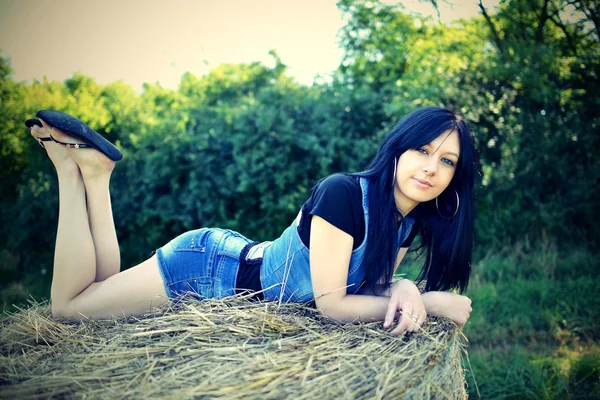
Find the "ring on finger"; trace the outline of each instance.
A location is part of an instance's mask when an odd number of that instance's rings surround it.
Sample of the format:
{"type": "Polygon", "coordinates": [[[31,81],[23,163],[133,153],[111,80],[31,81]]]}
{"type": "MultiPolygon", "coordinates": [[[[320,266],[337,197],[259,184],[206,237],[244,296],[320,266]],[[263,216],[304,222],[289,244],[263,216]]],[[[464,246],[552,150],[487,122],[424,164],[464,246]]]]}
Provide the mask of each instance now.
{"type": "Polygon", "coordinates": [[[409,311],[408,315],[411,320],[416,324],[420,326],[421,324],[420,320],[417,315],[410,312],[409,311]]]}
{"type": "Polygon", "coordinates": [[[415,317],[413,321],[416,325],[420,327],[423,323],[425,321],[421,321],[417,316],[418,315],[413,314],[414,318],[415,317]]]}

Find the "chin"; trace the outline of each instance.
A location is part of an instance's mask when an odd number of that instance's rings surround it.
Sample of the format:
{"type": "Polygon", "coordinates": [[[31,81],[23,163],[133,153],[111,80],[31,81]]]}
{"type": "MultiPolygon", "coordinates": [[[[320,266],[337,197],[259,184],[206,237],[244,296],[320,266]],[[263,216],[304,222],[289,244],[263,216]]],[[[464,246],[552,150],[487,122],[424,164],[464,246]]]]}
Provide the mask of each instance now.
{"type": "Polygon", "coordinates": [[[423,203],[432,201],[436,198],[435,197],[431,198],[429,197],[425,197],[427,198],[419,198],[414,200],[418,202],[419,203],[423,203]]]}
{"type": "Polygon", "coordinates": [[[408,197],[412,200],[419,203],[427,202],[435,199],[436,196],[428,195],[426,195],[422,193],[412,193],[407,196],[408,197]]]}

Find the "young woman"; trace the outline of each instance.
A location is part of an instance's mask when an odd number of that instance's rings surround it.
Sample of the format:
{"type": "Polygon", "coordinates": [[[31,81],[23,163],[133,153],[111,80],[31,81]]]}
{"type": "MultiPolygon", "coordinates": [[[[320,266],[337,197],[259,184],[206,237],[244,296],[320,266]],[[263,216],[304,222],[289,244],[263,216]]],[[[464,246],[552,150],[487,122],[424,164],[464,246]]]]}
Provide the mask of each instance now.
{"type": "Polygon", "coordinates": [[[45,148],[58,173],[60,206],[51,295],[53,317],[75,320],[87,317],[97,319],[115,316],[141,315],[188,291],[195,292],[201,298],[222,298],[246,290],[259,291],[258,297],[266,300],[305,302],[312,301],[323,314],[345,322],[383,320],[386,328],[398,321],[391,334],[417,331],[428,315],[446,316],[463,326],[471,312],[471,302],[467,297],[446,291],[452,289],[465,290],[469,278],[473,227],[474,145],[468,126],[461,116],[443,108],[427,107],[410,113],[390,131],[367,170],[352,174],[336,174],[319,181],[297,217],[277,240],[261,243],[253,242],[234,231],[216,228],[205,228],[184,233],[157,250],[151,258],[132,268],[120,272],[120,254],[113,220],[108,182],[120,154],[116,148],[111,150],[99,135],[74,117],[49,111],[40,112],[41,126],[31,125],[31,133],[45,148]],[[414,283],[405,279],[392,283],[392,277],[418,231],[426,256],[421,276],[427,283],[422,295],[414,283]]]}

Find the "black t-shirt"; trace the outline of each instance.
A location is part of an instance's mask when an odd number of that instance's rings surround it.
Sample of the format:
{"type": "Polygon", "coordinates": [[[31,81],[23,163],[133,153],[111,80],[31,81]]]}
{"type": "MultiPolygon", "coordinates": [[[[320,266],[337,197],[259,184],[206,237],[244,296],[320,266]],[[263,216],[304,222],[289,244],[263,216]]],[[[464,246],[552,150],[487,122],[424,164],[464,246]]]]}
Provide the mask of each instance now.
{"type": "MultiPolygon", "coordinates": [[[[310,198],[306,201],[302,208],[302,218],[298,228],[298,233],[306,247],[309,248],[310,238],[310,231],[312,219],[308,215],[317,215],[353,237],[353,250],[359,247],[364,240],[365,232],[364,212],[362,205],[362,191],[358,177],[340,174],[334,174],[323,180],[313,191],[310,198]]],[[[418,229],[414,225],[413,229],[401,247],[410,247],[417,233],[418,229]]]]}
{"type": "MultiPolygon", "coordinates": [[[[362,190],[359,181],[359,177],[341,174],[334,174],[324,179],[314,188],[310,197],[302,207],[302,216],[297,229],[303,243],[308,249],[310,243],[311,215],[317,215],[353,237],[353,250],[359,247],[364,239],[365,233],[364,211],[362,205],[362,190]]],[[[260,267],[249,268],[241,264],[236,284],[238,288],[244,288],[254,290],[261,290],[260,279],[260,267]]],[[[418,230],[415,223],[411,232],[401,247],[409,247],[416,236],[418,230]]]]}
{"type": "Polygon", "coordinates": [[[302,207],[302,217],[298,229],[299,236],[306,247],[309,248],[310,240],[310,232],[312,220],[311,215],[317,215],[354,238],[353,250],[360,246],[365,236],[364,214],[362,204],[362,192],[358,177],[335,174],[324,179],[314,188],[310,197],[302,207]]]}

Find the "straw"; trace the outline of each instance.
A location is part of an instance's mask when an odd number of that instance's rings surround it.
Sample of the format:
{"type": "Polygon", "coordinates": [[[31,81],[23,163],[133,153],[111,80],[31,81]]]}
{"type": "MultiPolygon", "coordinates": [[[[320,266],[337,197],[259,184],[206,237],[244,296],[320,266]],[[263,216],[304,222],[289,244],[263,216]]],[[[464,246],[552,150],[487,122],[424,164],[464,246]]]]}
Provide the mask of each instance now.
{"type": "Polygon", "coordinates": [[[465,350],[466,339],[460,330],[448,319],[429,317],[420,332],[399,337],[392,336],[379,322],[360,324],[343,324],[323,316],[316,310],[305,305],[289,303],[251,301],[245,296],[235,296],[227,299],[199,301],[188,295],[140,318],[114,318],[110,320],[86,320],[79,323],[66,323],[52,318],[48,304],[31,302],[30,306],[0,318],[0,398],[23,399],[70,398],[151,398],[296,399],[447,399],[463,399],[467,398],[461,355],[465,350]]]}

